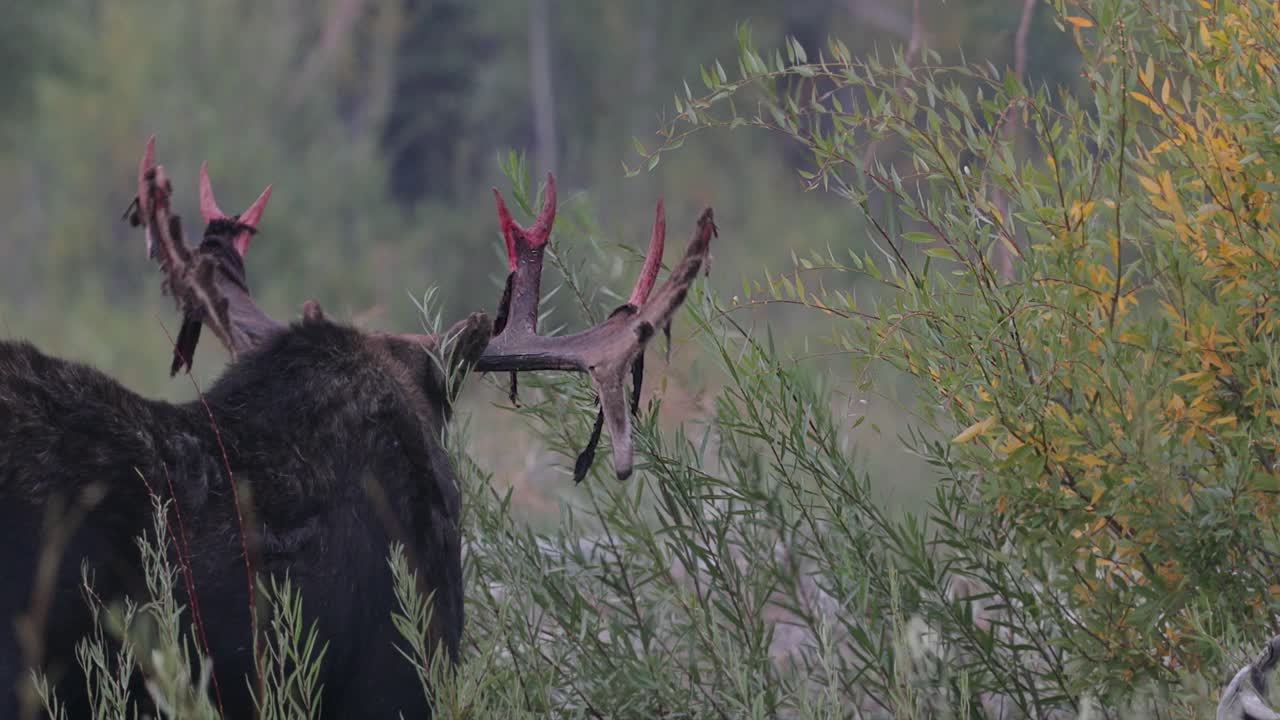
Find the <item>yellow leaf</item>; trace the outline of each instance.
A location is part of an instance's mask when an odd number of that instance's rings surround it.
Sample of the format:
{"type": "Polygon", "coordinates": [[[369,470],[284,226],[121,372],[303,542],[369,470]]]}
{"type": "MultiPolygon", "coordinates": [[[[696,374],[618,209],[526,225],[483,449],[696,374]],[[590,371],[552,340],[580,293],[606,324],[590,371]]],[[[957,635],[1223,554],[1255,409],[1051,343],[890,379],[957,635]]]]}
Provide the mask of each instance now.
{"type": "Polygon", "coordinates": [[[1089,28],[1094,26],[1093,22],[1087,18],[1078,16],[1066,16],[1065,20],[1076,27],[1083,28],[1089,28]]]}
{"type": "Polygon", "coordinates": [[[975,423],[966,428],[952,439],[951,443],[965,443],[989,429],[995,422],[994,416],[975,423]]]}
{"type": "Polygon", "coordinates": [[[1021,251],[1004,233],[1000,233],[999,238],[1003,246],[1011,252],[1013,256],[1020,258],[1022,257],[1021,251]]]}
{"type": "Polygon", "coordinates": [[[1105,466],[1107,463],[1096,455],[1092,454],[1086,454],[1078,457],[1078,461],[1083,465],[1087,467],[1098,467],[1105,466]]]}
{"type": "Polygon", "coordinates": [[[1161,195],[1161,189],[1158,183],[1149,178],[1139,175],[1137,178],[1139,182],[1146,191],[1154,195],[1161,195]]]}
{"type": "Polygon", "coordinates": [[[1151,98],[1141,93],[1135,91],[1131,91],[1130,94],[1132,97],[1148,107],[1152,112],[1159,112],[1159,107],[1151,98]]]}

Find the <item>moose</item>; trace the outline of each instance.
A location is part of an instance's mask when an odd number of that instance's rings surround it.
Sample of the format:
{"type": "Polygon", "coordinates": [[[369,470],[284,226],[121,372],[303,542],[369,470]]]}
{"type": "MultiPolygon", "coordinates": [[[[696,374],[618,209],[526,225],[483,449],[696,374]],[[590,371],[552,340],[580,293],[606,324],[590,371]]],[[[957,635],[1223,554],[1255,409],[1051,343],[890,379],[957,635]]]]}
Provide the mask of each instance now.
{"type": "Polygon", "coordinates": [[[0,717],[16,717],[36,670],[50,678],[70,717],[90,716],[84,678],[76,666],[74,645],[94,627],[82,593],[81,565],[92,569],[94,593],[106,600],[146,596],[137,540],[153,526],[155,502],[164,502],[182,537],[169,548],[188,578],[176,590],[197,648],[212,660],[211,695],[226,718],[255,717],[254,587],[256,578],[288,575],[300,594],[307,625],[314,622],[327,649],[322,666],[322,709],[325,717],[425,717],[430,709],[414,668],[396,648],[394,585],[386,559],[392,542],[403,546],[422,593],[433,603],[426,641],[450,663],[457,661],[464,618],[459,489],[443,441],[460,378],[469,373],[572,371],[588,374],[600,400],[595,435],[575,470],[581,478],[604,424],[611,435],[613,469],[620,479],[632,473],[631,415],[636,408],[646,345],[658,330],[666,330],[699,272],[708,266],[710,241],[717,231],[710,208],[702,212],[683,256],[658,286],[666,220],[659,201],[648,251],[629,299],[600,324],[575,334],[548,337],[537,332],[542,264],[556,213],[556,181],[547,175],[542,209],[528,228],[515,223],[496,187],[493,195],[510,268],[495,319],[476,312],[438,335],[362,331],[328,319],[316,302],[307,302],[296,322],[277,322],[254,303],[247,280],[245,259],[272,190],[269,186],[243,213],[228,216],[219,209],[204,164],[198,176],[204,239],[192,248],[169,204],[173,186],[156,161],[154,136],[144,150],[130,215],[182,313],[170,374],[188,370],[202,330],[211,331],[231,355],[228,367],[195,401],[179,405],[145,399],[93,368],[48,356],[26,342],[0,341],[0,541],[4,547],[0,599],[0,717]]]}

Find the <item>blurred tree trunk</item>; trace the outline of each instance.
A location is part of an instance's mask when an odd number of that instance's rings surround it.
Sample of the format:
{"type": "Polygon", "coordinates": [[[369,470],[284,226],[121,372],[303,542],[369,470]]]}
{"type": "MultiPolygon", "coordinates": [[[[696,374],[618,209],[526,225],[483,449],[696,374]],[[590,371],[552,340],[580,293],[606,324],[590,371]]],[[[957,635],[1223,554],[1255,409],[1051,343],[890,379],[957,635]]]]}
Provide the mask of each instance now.
{"type": "Polygon", "coordinates": [[[389,165],[390,189],[397,202],[404,206],[410,206],[428,197],[449,198],[453,196],[458,163],[457,150],[472,80],[479,62],[477,42],[471,23],[472,10],[466,0],[404,0],[403,9],[405,25],[395,54],[393,88],[382,143],[389,165]]]}
{"type": "MultiPolygon", "coordinates": [[[[632,90],[635,101],[641,108],[654,102],[656,75],[655,70],[658,63],[660,36],[660,24],[662,20],[662,5],[658,2],[650,2],[642,5],[636,28],[637,50],[633,63],[632,90]]],[[[645,116],[636,112],[631,118],[630,135],[637,137],[648,129],[645,116]]]]}
{"type": "Polygon", "coordinates": [[[816,51],[825,47],[832,23],[831,16],[835,8],[835,3],[831,0],[819,0],[807,2],[788,2],[783,13],[785,33],[797,39],[806,50],[816,51]]]}
{"type": "Polygon", "coordinates": [[[534,130],[534,143],[533,154],[535,166],[539,173],[554,172],[558,156],[553,78],[551,33],[550,28],[551,0],[531,0],[529,12],[529,56],[531,101],[534,130]]]}
{"type": "MultiPolygon", "coordinates": [[[[904,52],[904,58],[908,68],[912,68],[922,54],[926,38],[924,16],[920,0],[912,0],[910,20],[905,23],[907,30],[907,46],[904,52]]],[[[883,15],[883,10],[877,2],[865,0],[850,0],[849,8],[851,13],[867,14],[874,8],[876,17],[883,15]]],[[[863,155],[863,166],[869,168],[883,149],[881,141],[877,140],[868,143],[863,155]]],[[[884,153],[887,162],[894,158],[894,152],[891,150],[884,153]]],[[[900,83],[895,82],[895,92],[900,92],[900,83]]],[[[851,96],[851,103],[855,105],[858,101],[855,96],[851,96]]]]}
{"type": "MultiPolygon", "coordinates": [[[[999,276],[1007,281],[1013,277],[1013,264],[1014,250],[1012,246],[1017,242],[1016,229],[1008,211],[1008,199],[1004,191],[996,190],[995,200],[1006,226],[1005,235],[1006,241],[996,242],[994,263],[999,276]]],[[[1025,82],[1027,59],[1027,42],[1036,0],[1022,0],[1021,17],[1014,37],[1014,74],[1019,82],[1025,82]]],[[[1015,156],[1019,156],[1018,147],[1021,136],[1020,114],[1015,112],[1009,115],[1004,129],[1006,141],[1014,146],[1015,156]]]]}
{"type": "MultiPolygon", "coordinates": [[[[914,30],[915,19],[904,14],[901,9],[904,4],[901,0],[847,0],[848,13],[860,24],[864,23],[874,30],[890,33],[904,39],[909,38],[914,30]]],[[[918,2],[915,7],[918,11],[918,2]]],[[[920,14],[915,12],[916,17],[920,14]]]]}
{"type": "MultiPolygon", "coordinates": [[[[836,3],[830,0],[820,0],[807,2],[788,2],[783,13],[783,28],[785,35],[793,37],[805,48],[810,58],[816,60],[820,51],[824,50],[832,22],[831,14],[836,8],[836,3]]],[[[798,143],[787,143],[782,149],[784,160],[790,168],[804,168],[811,162],[812,154],[808,148],[798,143]]],[[[823,119],[822,124],[824,132],[830,130],[830,123],[823,119]]],[[[827,88],[821,82],[816,82],[819,93],[827,88]]]]}
{"type": "Polygon", "coordinates": [[[299,70],[294,83],[289,89],[288,107],[293,108],[321,82],[323,74],[334,62],[346,43],[350,42],[350,35],[365,10],[365,0],[338,0],[329,5],[318,43],[310,49],[299,70]]]}

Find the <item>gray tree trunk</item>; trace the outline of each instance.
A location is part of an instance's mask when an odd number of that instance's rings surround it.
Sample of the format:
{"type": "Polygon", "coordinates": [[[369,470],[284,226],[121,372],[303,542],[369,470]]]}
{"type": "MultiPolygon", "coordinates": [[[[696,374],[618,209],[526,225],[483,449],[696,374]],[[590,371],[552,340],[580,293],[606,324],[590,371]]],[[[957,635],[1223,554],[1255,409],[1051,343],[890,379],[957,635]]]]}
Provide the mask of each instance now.
{"type": "Polygon", "coordinates": [[[538,173],[555,172],[558,156],[551,45],[550,20],[552,0],[531,0],[529,14],[529,50],[531,107],[533,116],[534,136],[533,157],[538,173]]]}

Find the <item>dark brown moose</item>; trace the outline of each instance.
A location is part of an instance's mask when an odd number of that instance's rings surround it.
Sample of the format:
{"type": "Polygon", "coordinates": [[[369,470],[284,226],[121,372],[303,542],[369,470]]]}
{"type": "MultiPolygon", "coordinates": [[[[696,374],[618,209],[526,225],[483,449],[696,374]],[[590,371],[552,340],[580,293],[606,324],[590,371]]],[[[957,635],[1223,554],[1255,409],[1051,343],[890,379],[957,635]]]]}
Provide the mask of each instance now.
{"type": "MultiPolygon", "coordinates": [[[[458,487],[442,442],[460,373],[565,370],[588,373],[600,397],[599,427],[609,426],[616,474],[623,479],[633,471],[630,419],[636,401],[625,390],[628,375],[637,393],[645,346],[656,331],[666,329],[707,258],[715,227],[710,209],[703,211],[684,254],[663,284],[655,286],[663,251],[665,221],[660,203],[645,264],[627,303],[594,328],[555,338],[537,334],[540,274],[556,210],[555,180],[547,179],[544,208],[529,228],[515,224],[496,190],[497,209],[511,270],[495,321],[475,313],[441,335],[366,332],[329,320],[313,302],[293,324],[280,323],[258,308],[249,291],[244,260],[269,196],[270,187],[243,213],[229,217],[219,209],[203,167],[198,188],[205,227],[199,246],[187,246],[181,221],[170,210],[171,183],[154,160],[154,137],[140,163],[137,197],[129,210],[184,317],[174,348],[173,372],[186,367],[205,328],[228,349],[232,361],[218,380],[194,402],[174,405],[142,398],[93,368],[47,356],[25,342],[0,342],[0,535],[5,561],[0,570],[0,717],[31,711],[31,668],[46,671],[72,718],[89,717],[88,696],[73,648],[93,627],[81,590],[81,564],[91,568],[95,593],[105,601],[146,593],[137,540],[153,526],[153,499],[167,500],[180,590],[196,648],[213,659],[210,697],[229,719],[255,717],[254,577],[288,575],[301,594],[306,623],[315,622],[327,647],[320,678],[325,717],[424,717],[430,712],[414,668],[401,656],[392,619],[396,604],[387,559],[389,544],[400,541],[433,608],[427,641],[456,661],[464,621],[458,487]]],[[[595,438],[576,468],[581,477],[593,451],[595,438]]]]}

